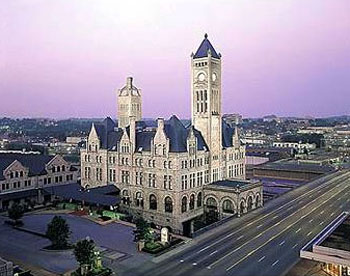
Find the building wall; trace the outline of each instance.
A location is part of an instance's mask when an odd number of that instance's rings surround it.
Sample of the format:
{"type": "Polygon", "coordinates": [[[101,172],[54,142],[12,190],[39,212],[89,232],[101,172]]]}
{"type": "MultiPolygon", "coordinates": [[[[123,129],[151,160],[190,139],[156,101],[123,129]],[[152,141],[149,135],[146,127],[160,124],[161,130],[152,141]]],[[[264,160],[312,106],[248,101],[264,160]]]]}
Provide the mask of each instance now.
{"type": "MultiPolygon", "coordinates": [[[[57,155],[46,165],[46,173],[42,175],[29,175],[29,169],[25,167],[17,160],[12,163],[4,172],[5,180],[0,180],[0,195],[13,193],[22,191],[48,187],[56,185],[62,185],[77,182],[78,171],[70,171],[70,164],[64,160],[61,156],[57,155]]],[[[35,197],[18,199],[22,203],[30,201],[36,203],[43,203],[44,197],[35,197]]],[[[7,208],[7,204],[11,205],[14,201],[4,201],[0,198],[0,209],[7,208]]]]}

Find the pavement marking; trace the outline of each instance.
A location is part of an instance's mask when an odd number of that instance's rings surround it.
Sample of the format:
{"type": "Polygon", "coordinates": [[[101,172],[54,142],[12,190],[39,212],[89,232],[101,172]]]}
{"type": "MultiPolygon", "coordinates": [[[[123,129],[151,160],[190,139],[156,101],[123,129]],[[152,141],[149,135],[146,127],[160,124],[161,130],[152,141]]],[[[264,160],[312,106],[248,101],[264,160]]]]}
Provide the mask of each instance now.
{"type": "MultiPolygon", "coordinates": [[[[272,237],[267,241],[248,254],[226,269],[227,272],[240,263],[252,254],[264,246],[276,237],[280,235],[293,226],[297,223],[303,218],[301,217],[296,221],[285,228],[279,233],[272,237]]],[[[234,252],[235,251],[231,251],[211,264],[211,266],[213,266],[220,262],[227,257],[233,254],[234,252]]],[[[295,211],[294,213],[288,216],[281,220],[285,220],[293,215],[299,211],[295,211]]],[[[256,238],[254,238],[241,245],[240,247],[242,247],[250,242],[256,238]]],[[[329,193],[335,189],[336,187],[331,188],[326,194],[322,195],[323,196],[329,193]]],[[[269,231],[268,230],[274,227],[272,226],[267,229],[263,232],[269,231]]],[[[312,213],[314,211],[310,211],[309,213],[308,211],[308,215],[312,213]]],[[[329,197],[325,202],[329,201],[330,199],[329,197]]],[[[306,206],[311,204],[311,203],[311,202],[305,205],[306,206]]],[[[338,194],[343,191],[342,190],[337,193],[338,194]]],[[[309,232],[308,236],[313,232],[309,232]]],[[[306,215],[302,216],[305,217],[306,215]]],[[[335,193],[334,196],[336,195],[335,193]]]]}
{"type": "Polygon", "coordinates": [[[280,261],[278,260],[276,260],[271,266],[273,267],[274,266],[280,261]]]}
{"type": "Polygon", "coordinates": [[[295,248],[299,245],[298,244],[297,242],[292,248],[294,249],[295,248]]]}
{"type": "MultiPolygon", "coordinates": [[[[321,185],[313,187],[312,189],[303,194],[302,194],[287,202],[282,205],[275,211],[270,212],[262,216],[257,219],[255,219],[251,222],[250,223],[254,222],[256,223],[263,220],[267,217],[271,216],[279,210],[300,199],[301,198],[305,197],[309,194],[317,192],[315,191],[321,192],[325,192],[322,190],[331,184],[335,182],[342,181],[343,179],[347,179],[349,174],[348,172],[343,174],[335,176],[335,178],[333,179],[325,177],[326,178],[321,181],[316,181],[313,183],[322,183],[321,185]]],[[[205,247],[187,256],[185,259],[189,259],[198,254],[208,249],[225,240],[233,235],[238,233],[249,226],[246,223],[243,227],[219,239],[205,247]]],[[[305,204],[301,209],[305,208],[306,206],[305,204]]],[[[295,208],[292,206],[287,209],[295,208]]],[[[282,222],[278,222],[275,226],[281,223],[282,222]]],[[[333,187],[330,191],[334,189],[333,187]]],[[[292,215],[296,214],[294,212],[292,215]]],[[[325,195],[321,195],[321,197],[323,196],[325,195]]],[[[232,251],[235,252],[236,250],[232,251]]]]}
{"type": "Polygon", "coordinates": [[[263,261],[265,258],[265,256],[261,257],[258,261],[259,262],[263,261]]]}
{"type": "Polygon", "coordinates": [[[294,232],[297,233],[302,229],[300,227],[299,229],[294,232]]]}
{"type": "Polygon", "coordinates": [[[236,239],[239,240],[243,238],[244,236],[245,235],[242,235],[236,239]]]}
{"type": "Polygon", "coordinates": [[[285,240],[284,240],[278,245],[281,246],[285,243],[285,240]]]}
{"type": "Polygon", "coordinates": [[[323,225],[324,223],[324,221],[323,221],[318,225],[323,225]]]}
{"type": "Polygon", "coordinates": [[[312,231],[311,231],[306,235],[308,236],[312,234],[312,231]]]}
{"type": "Polygon", "coordinates": [[[216,249],[214,252],[213,250],[213,252],[208,255],[211,256],[218,252],[216,249]]]}

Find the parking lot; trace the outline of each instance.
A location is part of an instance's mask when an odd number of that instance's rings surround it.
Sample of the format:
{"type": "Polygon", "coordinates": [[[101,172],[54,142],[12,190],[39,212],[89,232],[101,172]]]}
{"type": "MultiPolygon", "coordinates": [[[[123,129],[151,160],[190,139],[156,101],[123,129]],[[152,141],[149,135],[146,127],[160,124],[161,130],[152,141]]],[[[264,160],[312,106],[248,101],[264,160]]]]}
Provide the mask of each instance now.
{"type": "MultiPolygon", "coordinates": [[[[115,268],[129,267],[133,264],[142,262],[152,258],[148,254],[137,252],[135,244],[133,241],[133,228],[117,223],[113,223],[103,226],[84,218],[67,214],[60,215],[65,218],[70,227],[71,232],[71,242],[73,243],[80,239],[88,237],[94,240],[105,256],[104,262],[115,268]]],[[[59,252],[50,252],[44,251],[41,249],[50,244],[50,240],[31,234],[13,229],[4,223],[5,218],[0,216],[0,255],[7,259],[15,261],[17,260],[46,270],[58,274],[63,274],[76,268],[77,264],[71,251],[59,252]]],[[[32,215],[27,215],[23,217],[24,227],[38,232],[45,233],[47,225],[53,217],[53,214],[34,214],[32,215]]]]}

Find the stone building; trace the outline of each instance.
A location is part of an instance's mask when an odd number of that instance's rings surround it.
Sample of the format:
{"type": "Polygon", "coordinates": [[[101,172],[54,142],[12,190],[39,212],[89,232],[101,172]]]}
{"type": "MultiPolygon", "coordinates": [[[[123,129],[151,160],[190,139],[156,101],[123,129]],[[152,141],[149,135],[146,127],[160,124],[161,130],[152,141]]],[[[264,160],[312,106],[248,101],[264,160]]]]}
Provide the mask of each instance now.
{"type": "Polygon", "coordinates": [[[78,171],[59,155],[53,156],[48,155],[32,154],[0,153],[0,210],[6,210],[15,202],[25,205],[31,206],[37,204],[41,204],[45,201],[51,201],[51,195],[46,194],[43,192],[43,188],[77,182],[78,171]]]}
{"type": "MultiPolygon", "coordinates": [[[[122,207],[137,216],[141,216],[158,225],[170,227],[174,232],[183,233],[188,232],[194,219],[204,213],[207,204],[205,200],[207,190],[203,188],[212,184],[210,193],[214,193],[216,187],[218,194],[225,191],[214,183],[223,180],[241,182],[245,190],[253,192],[254,208],[262,205],[262,184],[251,184],[245,181],[245,147],[240,141],[238,128],[233,129],[222,120],[221,101],[221,55],[216,52],[206,35],[195,54],[191,54],[191,97],[192,123],[187,127],[174,115],[168,120],[159,117],[156,121],[141,121],[141,91],[132,84],[132,78],[128,78],[126,86],[118,91],[118,111],[119,123],[118,128],[111,118],[106,118],[103,122],[92,126],[86,148],[81,151],[82,185],[90,187],[113,184],[121,190],[122,207]]],[[[231,213],[236,214],[247,211],[247,208],[238,208],[240,202],[236,202],[239,191],[236,186],[227,186],[225,190],[232,209],[231,213]]],[[[220,200],[217,207],[220,213],[223,207],[220,200]]]]}

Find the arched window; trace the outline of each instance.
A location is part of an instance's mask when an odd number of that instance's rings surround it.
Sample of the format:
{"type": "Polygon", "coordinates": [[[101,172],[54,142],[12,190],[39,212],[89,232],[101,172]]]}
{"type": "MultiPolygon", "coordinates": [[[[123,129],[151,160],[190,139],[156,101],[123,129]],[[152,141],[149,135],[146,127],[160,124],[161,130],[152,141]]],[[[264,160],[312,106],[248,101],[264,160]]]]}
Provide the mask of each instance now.
{"type": "Polygon", "coordinates": [[[201,207],[202,205],[202,192],[199,192],[197,196],[197,207],[201,207]]]}
{"type": "Polygon", "coordinates": [[[167,196],[164,201],[165,207],[165,212],[167,213],[171,213],[173,212],[173,208],[172,199],[168,196],[167,196]]]}
{"type": "Polygon", "coordinates": [[[152,194],[152,195],[149,196],[149,209],[153,210],[157,210],[157,200],[156,196],[152,194]]]}
{"type": "Polygon", "coordinates": [[[227,200],[224,200],[223,204],[222,208],[223,206],[223,212],[228,213],[232,213],[233,215],[234,211],[235,213],[234,206],[231,200],[225,199],[227,200]]]}
{"type": "Polygon", "coordinates": [[[209,197],[206,202],[207,207],[212,208],[217,208],[217,204],[216,200],[212,197],[209,197]]]}
{"type": "Polygon", "coordinates": [[[143,200],[141,192],[136,192],[135,197],[136,206],[141,207],[145,206],[143,204],[143,200]]]}
{"type": "Polygon", "coordinates": [[[192,210],[194,209],[195,201],[195,197],[193,193],[190,197],[189,207],[191,211],[192,210]]]}
{"type": "Polygon", "coordinates": [[[182,202],[181,207],[182,213],[186,212],[187,210],[187,198],[185,195],[182,199],[182,202]]]}
{"type": "Polygon", "coordinates": [[[130,203],[130,198],[128,192],[128,190],[123,190],[122,194],[122,198],[123,204],[125,204],[129,205],[130,203]]]}
{"type": "Polygon", "coordinates": [[[247,202],[247,210],[249,211],[253,209],[253,201],[252,196],[249,196],[247,202]]]}

